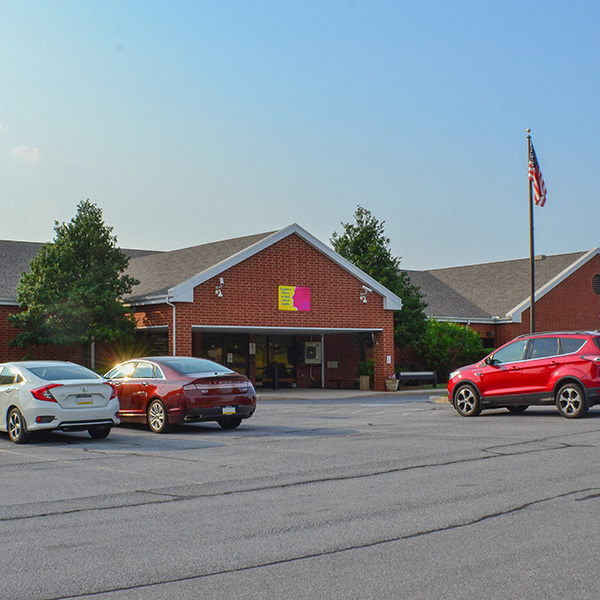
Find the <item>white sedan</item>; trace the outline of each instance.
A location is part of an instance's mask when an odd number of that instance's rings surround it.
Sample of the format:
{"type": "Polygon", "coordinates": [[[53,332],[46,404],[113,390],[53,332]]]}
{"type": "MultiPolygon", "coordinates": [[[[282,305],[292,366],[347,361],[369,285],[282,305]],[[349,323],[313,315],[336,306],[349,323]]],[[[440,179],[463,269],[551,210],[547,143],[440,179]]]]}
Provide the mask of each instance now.
{"type": "Polygon", "coordinates": [[[88,431],[91,438],[100,439],[107,437],[112,427],[118,424],[119,403],[115,386],[87,368],[73,363],[60,361],[25,361],[0,364],[0,431],[7,431],[10,439],[17,444],[26,442],[35,430],[88,431]]]}

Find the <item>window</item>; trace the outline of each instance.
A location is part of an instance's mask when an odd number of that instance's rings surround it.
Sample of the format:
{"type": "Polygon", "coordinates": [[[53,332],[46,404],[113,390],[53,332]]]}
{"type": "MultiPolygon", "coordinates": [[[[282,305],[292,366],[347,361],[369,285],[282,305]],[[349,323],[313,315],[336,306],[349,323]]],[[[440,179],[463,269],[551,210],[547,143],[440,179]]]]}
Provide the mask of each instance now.
{"type": "Polygon", "coordinates": [[[585,343],[585,339],[575,338],[560,338],[561,348],[560,354],[569,354],[577,352],[585,343]]]}
{"type": "Polygon", "coordinates": [[[150,363],[142,361],[138,363],[136,367],[134,372],[133,377],[138,378],[150,379],[154,379],[157,377],[154,365],[150,363]]]}
{"type": "Polygon", "coordinates": [[[531,346],[530,359],[536,359],[559,355],[559,337],[543,337],[531,340],[531,346]]]}
{"type": "Polygon", "coordinates": [[[232,372],[231,370],[221,365],[208,360],[198,358],[186,357],[170,357],[161,359],[161,362],[182,374],[219,373],[219,374],[232,372]]]}
{"type": "Polygon", "coordinates": [[[0,385],[10,385],[22,381],[22,377],[20,375],[17,371],[10,367],[3,367],[0,371],[0,385]]]}
{"type": "Polygon", "coordinates": [[[242,374],[247,374],[248,370],[248,350],[249,340],[248,335],[220,334],[211,333],[201,333],[201,341],[194,338],[194,342],[192,352],[195,356],[200,356],[226,366],[235,371],[242,374]]]}
{"type": "Polygon", "coordinates": [[[80,380],[99,379],[100,377],[92,371],[82,366],[74,364],[66,364],[62,365],[50,365],[31,367],[28,368],[33,374],[42,379],[53,381],[70,380],[80,380]]]}
{"type": "Polygon", "coordinates": [[[270,382],[274,380],[276,372],[279,381],[286,380],[286,383],[292,383],[296,381],[296,340],[295,336],[266,336],[256,335],[256,344],[255,369],[257,382],[270,382]]]}
{"type": "Polygon", "coordinates": [[[126,378],[131,377],[134,369],[135,364],[134,362],[130,362],[122,365],[111,370],[111,371],[104,376],[108,379],[122,379],[126,378]]]}
{"type": "Polygon", "coordinates": [[[493,364],[500,364],[520,361],[522,360],[527,343],[527,339],[519,340],[504,347],[497,351],[493,356],[493,364]]]}

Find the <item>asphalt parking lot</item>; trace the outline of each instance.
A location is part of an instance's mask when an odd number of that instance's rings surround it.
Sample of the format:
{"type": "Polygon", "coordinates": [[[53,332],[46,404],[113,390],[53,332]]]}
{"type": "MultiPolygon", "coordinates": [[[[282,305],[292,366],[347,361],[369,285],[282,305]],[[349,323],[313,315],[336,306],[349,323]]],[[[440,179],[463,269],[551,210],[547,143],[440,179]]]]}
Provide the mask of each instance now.
{"type": "Polygon", "coordinates": [[[600,406],[582,420],[565,420],[551,407],[534,407],[519,416],[500,409],[469,419],[459,417],[450,405],[431,402],[429,395],[324,393],[309,396],[264,395],[254,417],[231,432],[212,424],[186,425],[167,435],[153,435],[140,426],[120,426],[105,440],[93,440],[86,434],[52,434],[17,447],[0,433],[0,497],[2,586],[0,597],[26,599],[90,598],[106,600],[176,598],[466,598],[589,599],[599,597],[600,427],[600,406]]]}

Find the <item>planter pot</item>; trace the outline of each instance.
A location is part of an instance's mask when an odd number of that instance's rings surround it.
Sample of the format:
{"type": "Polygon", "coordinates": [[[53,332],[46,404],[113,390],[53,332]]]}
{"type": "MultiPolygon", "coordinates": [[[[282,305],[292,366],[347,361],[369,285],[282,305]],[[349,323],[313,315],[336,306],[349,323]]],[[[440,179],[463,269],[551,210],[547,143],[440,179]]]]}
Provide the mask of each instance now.
{"type": "Polygon", "coordinates": [[[359,389],[362,390],[369,390],[370,388],[370,378],[367,374],[366,376],[359,376],[359,389]]]}
{"type": "Polygon", "coordinates": [[[385,386],[387,391],[397,391],[399,386],[399,380],[397,379],[386,379],[385,382],[385,386]]]}

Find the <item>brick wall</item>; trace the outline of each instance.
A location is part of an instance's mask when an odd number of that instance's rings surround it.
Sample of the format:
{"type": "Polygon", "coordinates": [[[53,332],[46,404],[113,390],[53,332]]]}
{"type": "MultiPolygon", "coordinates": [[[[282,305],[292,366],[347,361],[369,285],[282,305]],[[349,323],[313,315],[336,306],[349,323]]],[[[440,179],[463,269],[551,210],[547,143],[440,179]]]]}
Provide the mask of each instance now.
{"type": "Polygon", "coordinates": [[[8,315],[20,311],[20,307],[2,305],[0,308],[0,362],[13,361],[26,359],[49,360],[68,360],[82,364],[89,365],[89,349],[78,347],[69,347],[61,348],[53,346],[27,347],[28,348],[10,347],[10,343],[17,335],[18,331],[8,320],[8,315]]]}
{"type": "Polygon", "coordinates": [[[194,304],[179,304],[177,311],[184,325],[201,324],[237,325],[249,323],[269,327],[382,327],[386,320],[384,313],[391,315],[391,311],[383,311],[383,298],[375,293],[368,294],[367,303],[361,302],[362,285],[360,281],[296,235],[292,235],[229,269],[195,289],[194,304]],[[278,285],[307,286],[311,291],[311,310],[307,312],[280,311],[278,307],[278,285]],[[225,280],[222,289],[223,297],[219,298],[215,292],[220,276],[225,280]]]}
{"type": "Polygon", "coordinates": [[[470,328],[477,332],[484,342],[484,346],[490,347],[490,349],[497,346],[497,325],[493,324],[485,323],[469,323],[470,328]]]}

